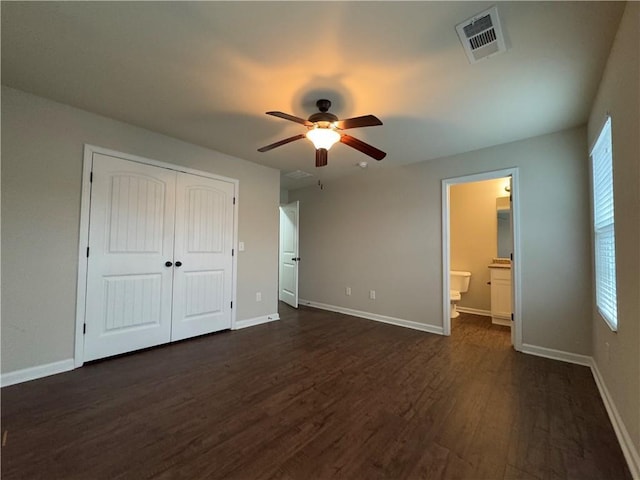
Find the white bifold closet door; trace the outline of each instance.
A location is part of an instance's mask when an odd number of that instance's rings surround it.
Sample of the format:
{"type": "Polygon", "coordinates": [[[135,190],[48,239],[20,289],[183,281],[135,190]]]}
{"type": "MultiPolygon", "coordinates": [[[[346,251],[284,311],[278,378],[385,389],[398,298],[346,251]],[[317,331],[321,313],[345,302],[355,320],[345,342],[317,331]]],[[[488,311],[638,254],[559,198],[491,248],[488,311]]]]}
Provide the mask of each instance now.
{"type": "Polygon", "coordinates": [[[234,185],[228,182],[189,174],[94,153],[93,160],[86,306],[84,360],[89,361],[231,327],[233,217],[233,201],[234,185]]]}
{"type": "Polygon", "coordinates": [[[231,327],[232,254],[233,240],[233,203],[234,184],[198,176],[179,173],[177,181],[174,257],[176,261],[174,271],[172,329],[171,340],[174,341],[231,327]]]}

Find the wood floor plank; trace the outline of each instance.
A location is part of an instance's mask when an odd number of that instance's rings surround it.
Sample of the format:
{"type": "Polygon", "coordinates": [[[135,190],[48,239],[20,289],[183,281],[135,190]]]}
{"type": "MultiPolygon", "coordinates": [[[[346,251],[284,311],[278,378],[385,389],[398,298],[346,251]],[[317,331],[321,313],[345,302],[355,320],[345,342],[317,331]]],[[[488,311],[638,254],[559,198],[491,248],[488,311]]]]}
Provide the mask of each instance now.
{"type": "Polygon", "coordinates": [[[281,479],[497,479],[629,479],[630,475],[591,374],[588,368],[516,353],[510,346],[510,329],[493,325],[487,317],[463,314],[453,322],[452,336],[445,337],[309,308],[294,309],[280,305],[280,321],[232,332],[223,332],[86,365],[77,370],[2,389],[2,430],[10,432],[2,449],[2,479],[281,479]]]}

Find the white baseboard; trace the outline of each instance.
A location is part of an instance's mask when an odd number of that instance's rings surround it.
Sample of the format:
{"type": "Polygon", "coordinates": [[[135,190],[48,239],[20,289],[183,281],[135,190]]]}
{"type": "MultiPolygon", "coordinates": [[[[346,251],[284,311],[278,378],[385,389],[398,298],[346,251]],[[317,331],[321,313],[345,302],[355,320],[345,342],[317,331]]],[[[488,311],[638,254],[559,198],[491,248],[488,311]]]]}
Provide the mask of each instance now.
{"type": "Polygon", "coordinates": [[[75,368],[74,358],[64,360],[47,364],[5,373],[0,376],[0,385],[4,387],[37,379],[52,375],[69,371],[75,368]]]}
{"type": "Polygon", "coordinates": [[[313,301],[300,299],[299,304],[333,312],[346,314],[356,317],[363,318],[380,322],[431,333],[443,335],[443,328],[438,326],[429,325],[407,320],[382,315],[373,313],[356,310],[348,308],[325,304],[313,301]]]}
{"type": "Polygon", "coordinates": [[[511,328],[513,322],[509,319],[504,319],[493,317],[492,318],[492,324],[503,326],[511,328]]]}
{"type": "Polygon", "coordinates": [[[636,479],[640,479],[640,455],[629,435],[629,434],[618,412],[595,361],[592,358],[590,365],[595,382],[597,386],[611,422],[628,465],[632,478],[636,479]]]}
{"type": "Polygon", "coordinates": [[[586,366],[591,366],[592,360],[590,356],[583,355],[557,350],[533,345],[527,344],[522,344],[522,348],[521,352],[524,353],[542,357],[566,362],[586,366]]]}
{"type": "Polygon", "coordinates": [[[464,313],[466,313],[478,315],[491,317],[491,312],[487,310],[478,309],[469,307],[465,307],[457,305],[456,307],[457,311],[464,313]]]}
{"type": "Polygon", "coordinates": [[[257,317],[252,318],[238,321],[235,322],[234,330],[250,327],[279,320],[280,318],[278,313],[274,313],[274,314],[257,317]]]}

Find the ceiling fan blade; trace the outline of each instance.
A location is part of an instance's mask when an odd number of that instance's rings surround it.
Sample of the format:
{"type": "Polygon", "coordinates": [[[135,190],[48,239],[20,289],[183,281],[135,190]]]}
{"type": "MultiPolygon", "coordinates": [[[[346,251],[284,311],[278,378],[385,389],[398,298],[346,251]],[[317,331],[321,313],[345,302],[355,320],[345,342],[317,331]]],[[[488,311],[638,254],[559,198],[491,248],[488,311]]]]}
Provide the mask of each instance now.
{"type": "Polygon", "coordinates": [[[321,149],[316,149],[316,167],[322,167],[327,165],[328,163],[328,151],[323,148],[319,148],[321,149]]]}
{"type": "Polygon", "coordinates": [[[270,112],[266,112],[266,114],[281,118],[287,120],[302,124],[306,126],[313,126],[313,123],[309,121],[289,114],[277,111],[268,111],[270,112]]]}
{"type": "Polygon", "coordinates": [[[342,129],[346,129],[364,127],[382,125],[382,121],[373,115],[367,115],[363,116],[340,120],[336,124],[337,128],[342,129]]]}
{"type": "Polygon", "coordinates": [[[345,144],[375,159],[379,161],[383,159],[386,155],[386,153],[366,143],[351,136],[345,134],[341,136],[340,141],[345,144]]]}
{"type": "Polygon", "coordinates": [[[257,150],[260,152],[265,152],[275,148],[286,144],[300,139],[305,138],[305,134],[301,134],[294,136],[271,144],[260,148],[257,150]]]}

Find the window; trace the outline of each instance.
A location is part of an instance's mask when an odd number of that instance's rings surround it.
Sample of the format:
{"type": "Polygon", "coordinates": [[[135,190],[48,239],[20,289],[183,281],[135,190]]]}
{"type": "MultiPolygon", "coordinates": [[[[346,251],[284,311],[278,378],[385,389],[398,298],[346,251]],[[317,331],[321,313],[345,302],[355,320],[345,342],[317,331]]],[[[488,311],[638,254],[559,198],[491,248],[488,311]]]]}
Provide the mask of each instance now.
{"type": "Polygon", "coordinates": [[[593,194],[595,273],[596,304],[601,314],[613,330],[617,330],[617,305],[616,280],[614,209],[612,155],[611,118],[607,117],[605,124],[591,152],[593,180],[593,194]]]}

